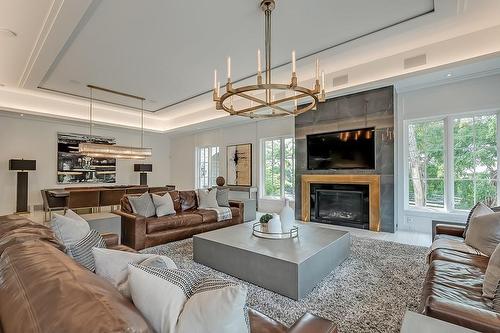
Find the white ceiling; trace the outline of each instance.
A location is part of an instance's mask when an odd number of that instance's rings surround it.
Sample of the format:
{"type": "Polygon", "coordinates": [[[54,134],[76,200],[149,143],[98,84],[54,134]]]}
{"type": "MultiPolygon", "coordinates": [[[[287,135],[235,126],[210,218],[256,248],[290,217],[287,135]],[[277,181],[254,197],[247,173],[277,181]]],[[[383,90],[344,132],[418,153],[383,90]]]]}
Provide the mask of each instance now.
{"type": "MultiPolygon", "coordinates": [[[[263,15],[256,0],[220,0],[204,1],[194,0],[172,1],[154,0],[139,2],[135,0],[107,0],[94,2],[41,83],[41,87],[85,96],[89,94],[86,84],[92,84],[146,97],[146,108],[156,110],[211,90],[213,68],[219,68],[221,76],[225,75],[225,59],[230,54],[233,65],[233,81],[256,73],[256,49],[264,49],[263,15]]],[[[296,49],[298,58],[373,32],[432,11],[434,7],[433,0],[379,0],[375,1],[357,0],[316,0],[312,1],[294,0],[278,1],[276,9],[273,13],[273,66],[289,62],[292,48],[296,49]]],[[[137,106],[137,101],[123,99],[117,102],[137,106]]],[[[103,99],[107,100],[114,97],[102,95],[103,99]]]]}
{"type": "MultiPolygon", "coordinates": [[[[256,74],[256,48],[263,48],[263,16],[258,6],[260,0],[232,0],[223,2],[219,0],[148,1],[120,0],[0,0],[0,27],[14,30],[19,35],[13,39],[0,33],[0,85],[0,109],[66,119],[87,120],[88,101],[69,94],[88,96],[87,83],[147,97],[146,108],[160,111],[146,115],[145,125],[147,129],[157,131],[172,131],[187,127],[219,126],[237,121],[214,109],[210,94],[204,94],[168,108],[162,107],[211,90],[213,69],[218,68],[221,79],[225,76],[225,59],[230,54],[233,65],[233,80],[256,74]],[[70,94],[52,93],[48,89],[62,91],[70,94]]],[[[273,72],[273,77],[280,81],[289,79],[290,51],[295,49],[299,58],[298,65],[299,83],[307,84],[312,75],[314,59],[318,56],[327,74],[327,87],[330,97],[381,82],[392,84],[398,80],[466,61],[482,61],[485,55],[500,54],[500,0],[494,0],[277,0],[277,8],[273,13],[273,66],[285,65],[273,72]],[[406,71],[402,65],[404,57],[427,53],[427,65],[406,71]],[[330,83],[333,76],[349,74],[349,85],[334,89],[330,83]]],[[[96,105],[96,121],[117,126],[137,128],[139,123],[136,110],[107,104],[96,105]]],[[[140,106],[135,100],[116,99],[108,94],[96,93],[94,97],[134,107],[140,106]]]]}
{"type": "Polygon", "coordinates": [[[0,0],[0,28],[8,29],[16,33],[18,37],[11,37],[5,34],[0,33],[0,83],[9,86],[16,86],[26,66],[41,29],[44,24],[53,0],[17,0],[13,1],[5,0],[0,0]],[[23,13],[22,17],[19,13],[23,13]]]}

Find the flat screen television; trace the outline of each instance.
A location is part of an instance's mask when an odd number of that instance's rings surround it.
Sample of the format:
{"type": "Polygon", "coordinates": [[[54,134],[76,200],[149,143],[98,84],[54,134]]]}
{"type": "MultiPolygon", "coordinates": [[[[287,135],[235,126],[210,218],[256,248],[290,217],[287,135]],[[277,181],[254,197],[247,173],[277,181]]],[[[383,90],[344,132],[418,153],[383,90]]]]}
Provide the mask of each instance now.
{"type": "Polygon", "coordinates": [[[366,128],[344,131],[316,134],[307,136],[307,166],[308,170],[354,169],[375,169],[375,128],[366,128]]]}

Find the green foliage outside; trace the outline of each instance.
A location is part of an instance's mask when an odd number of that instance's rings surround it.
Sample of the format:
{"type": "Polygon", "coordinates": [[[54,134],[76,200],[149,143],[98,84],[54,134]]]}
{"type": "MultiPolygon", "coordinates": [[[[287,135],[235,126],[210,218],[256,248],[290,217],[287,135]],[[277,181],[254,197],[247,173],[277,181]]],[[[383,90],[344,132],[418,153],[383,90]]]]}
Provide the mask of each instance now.
{"type": "MultiPolygon", "coordinates": [[[[454,196],[453,200],[455,209],[470,209],[476,202],[481,201],[491,206],[496,204],[497,170],[497,150],[496,146],[497,124],[496,115],[489,115],[455,119],[453,123],[453,178],[454,196]]],[[[444,120],[415,123],[409,126],[409,163],[410,177],[409,181],[410,199],[410,205],[430,207],[444,207],[445,182],[444,127],[444,120]]]]}
{"type": "Polygon", "coordinates": [[[294,198],[295,179],[295,158],[294,153],[295,147],[293,138],[288,138],[284,139],[277,139],[264,141],[264,188],[265,196],[276,197],[284,196],[294,198]],[[283,176],[282,173],[282,163],[283,165],[283,176]]]}

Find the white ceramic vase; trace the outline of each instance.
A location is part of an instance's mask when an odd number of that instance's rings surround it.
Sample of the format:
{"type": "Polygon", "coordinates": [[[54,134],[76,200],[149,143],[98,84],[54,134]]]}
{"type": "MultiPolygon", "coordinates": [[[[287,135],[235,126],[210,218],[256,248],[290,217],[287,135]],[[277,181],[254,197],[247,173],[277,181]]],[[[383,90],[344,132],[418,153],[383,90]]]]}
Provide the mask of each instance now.
{"type": "Polygon", "coordinates": [[[281,233],[282,231],[280,218],[278,214],[274,213],[273,214],[272,213],[273,217],[271,220],[270,219],[267,225],[268,231],[270,233],[281,233]]]}
{"type": "Polygon", "coordinates": [[[289,203],[290,203],[289,199],[285,199],[285,204],[283,208],[280,213],[281,226],[283,234],[284,233],[288,233],[293,226],[293,221],[294,223],[295,217],[294,210],[290,207],[289,203]]]}

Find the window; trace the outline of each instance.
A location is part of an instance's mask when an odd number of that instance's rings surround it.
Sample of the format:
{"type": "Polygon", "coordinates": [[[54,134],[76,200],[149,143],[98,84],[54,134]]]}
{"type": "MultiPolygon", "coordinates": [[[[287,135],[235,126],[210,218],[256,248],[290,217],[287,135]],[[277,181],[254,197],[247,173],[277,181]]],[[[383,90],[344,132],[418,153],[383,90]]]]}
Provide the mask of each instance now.
{"type": "Polygon", "coordinates": [[[480,201],[490,206],[496,205],[497,199],[497,115],[487,115],[485,116],[476,116],[464,118],[454,119],[453,124],[453,130],[454,168],[453,172],[454,180],[454,197],[453,204],[456,209],[470,209],[475,203],[480,201]]]}
{"type": "Polygon", "coordinates": [[[498,145],[497,136],[498,118],[497,113],[454,117],[450,116],[440,119],[409,122],[407,129],[407,144],[408,170],[407,174],[408,188],[407,205],[411,207],[424,208],[440,208],[447,211],[460,210],[467,210],[473,207],[475,203],[480,201],[490,206],[495,206],[498,201],[498,174],[497,153],[498,145]]]}
{"type": "Polygon", "coordinates": [[[196,166],[197,166],[197,179],[196,188],[205,188],[213,186],[216,184],[216,179],[220,174],[219,165],[220,167],[220,160],[219,147],[214,146],[210,147],[205,147],[197,148],[196,166]]]}
{"type": "Polygon", "coordinates": [[[295,191],[295,143],[293,138],[288,137],[286,138],[278,138],[266,139],[262,141],[262,155],[263,159],[262,176],[262,193],[264,197],[277,198],[285,198],[294,199],[295,191]]]}
{"type": "Polygon", "coordinates": [[[408,150],[409,172],[409,205],[420,207],[434,207],[443,208],[445,203],[444,198],[444,120],[428,121],[410,124],[408,128],[408,150]]]}

